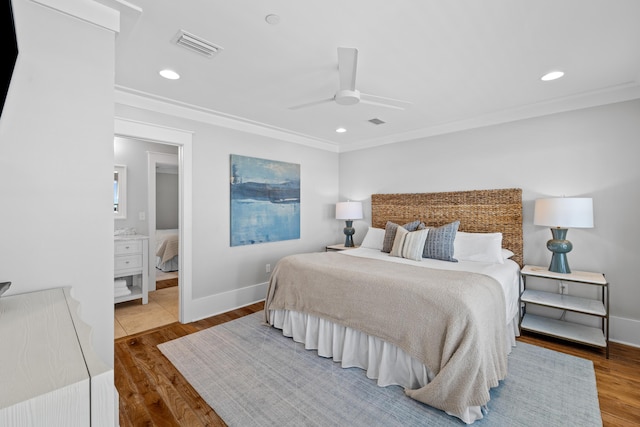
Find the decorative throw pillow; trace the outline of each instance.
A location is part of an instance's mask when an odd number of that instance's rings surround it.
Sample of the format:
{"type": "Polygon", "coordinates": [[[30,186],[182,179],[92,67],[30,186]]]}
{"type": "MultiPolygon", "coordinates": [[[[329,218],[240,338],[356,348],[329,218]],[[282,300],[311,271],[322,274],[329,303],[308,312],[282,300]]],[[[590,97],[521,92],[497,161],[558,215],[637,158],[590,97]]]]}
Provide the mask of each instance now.
{"type": "Polygon", "coordinates": [[[401,257],[404,240],[409,231],[408,231],[402,227],[396,227],[396,231],[394,241],[390,252],[390,256],[401,257]]]}
{"type": "Polygon", "coordinates": [[[385,230],[380,228],[369,227],[367,233],[364,238],[360,246],[360,247],[373,249],[382,250],[383,246],[383,242],[385,234],[385,230]]]}
{"type": "MultiPolygon", "coordinates": [[[[382,252],[390,253],[393,246],[396,233],[398,227],[400,227],[399,225],[390,221],[387,221],[385,229],[385,234],[383,242],[382,252]]],[[[420,224],[420,219],[406,224],[405,223],[402,227],[409,231],[414,231],[418,228],[420,224]]]]}
{"type": "Polygon", "coordinates": [[[397,231],[392,250],[391,250],[390,255],[392,256],[410,259],[421,262],[424,245],[428,235],[429,230],[426,229],[410,232],[400,226],[397,231]]]}
{"type": "Polygon", "coordinates": [[[479,233],[457,232],[454,243],[454,257],[460,261],[469,261],[493,263],[504,263],[504,258],[502,252],[502,233],[498,232],[490,233],[479,233]]]}
{"type": "Polygon", "coordinates": [[[446,261],[457,262],[457,259],[454,258],[454,242],[460,221],[454,221],[454,222],[438,227],[429,229],[422,256],[425,258],[429,258],[446,261]]]}

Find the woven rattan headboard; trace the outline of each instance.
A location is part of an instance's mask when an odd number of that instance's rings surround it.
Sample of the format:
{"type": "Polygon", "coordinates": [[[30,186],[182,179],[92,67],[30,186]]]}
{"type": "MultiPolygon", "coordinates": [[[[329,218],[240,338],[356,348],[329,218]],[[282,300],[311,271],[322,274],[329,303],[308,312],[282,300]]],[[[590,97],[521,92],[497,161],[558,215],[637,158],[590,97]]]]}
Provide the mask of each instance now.
{"type": "Polygon", "coordinates": [[[403,224],[419,219],[429,226],[440,226],[456,220],[460,220],[459,231],[472,232],[503,232],[503,247],[514,252],[513,260],[522,266],[523,262],[522,196],[522,189],[497,189],[493,190],[480,190],[453,192],[403,194],[373,194],[371,199],[372,219],[372,227],[385,228],[387,221],[403,224]]]}

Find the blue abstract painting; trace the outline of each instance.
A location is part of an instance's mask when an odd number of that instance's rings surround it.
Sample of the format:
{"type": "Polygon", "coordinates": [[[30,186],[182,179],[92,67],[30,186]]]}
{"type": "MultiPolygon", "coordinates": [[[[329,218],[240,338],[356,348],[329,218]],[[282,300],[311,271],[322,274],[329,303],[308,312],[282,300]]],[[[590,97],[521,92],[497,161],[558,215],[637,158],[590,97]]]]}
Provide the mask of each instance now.
{"type": "Polygon", "coordinates": [[[300,239],[300,165],[291,163],[236,155],[231,155],[230,163],[231,169],[230,199],[231,211],[231,246],[237,246],[296,239],[300,239]]]}

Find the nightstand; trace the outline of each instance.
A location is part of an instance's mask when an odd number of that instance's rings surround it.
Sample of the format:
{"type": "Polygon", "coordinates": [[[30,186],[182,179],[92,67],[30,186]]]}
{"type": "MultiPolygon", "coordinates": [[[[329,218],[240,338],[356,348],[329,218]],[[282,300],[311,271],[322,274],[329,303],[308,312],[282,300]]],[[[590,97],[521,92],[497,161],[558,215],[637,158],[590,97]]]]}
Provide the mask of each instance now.
{"type": "Polygon", "coordinates": [[[354,249],[358,248],[360,246],[347,247],[346,248],[344,244],[336,244],[334,245],[330,245],[326,246],[326,250],[327,252],[334,251],[340,251],[354,249]]]}
{"type": "Polygon", "coordinates": [[[545,267],[525,265],[521,271],[523,283],[523,291],[520,297],[520,326],[521,330],[526,330],[605,349],[606,357],[609,358],[609,285],[602,273],[577,271],[567,274],[551,272],[545,267]],[[601,296],[599,300],[579,297],[565,294],[527,289],[526,282],[527,277],[534,277],[565,282],[569,282],[587,286],[596,286],[601,288],[601,296]],[[601,319],[601,328],[593,327],[528,313],[526,309],[528,304],[554,308],[597,317],[601,319]]]}

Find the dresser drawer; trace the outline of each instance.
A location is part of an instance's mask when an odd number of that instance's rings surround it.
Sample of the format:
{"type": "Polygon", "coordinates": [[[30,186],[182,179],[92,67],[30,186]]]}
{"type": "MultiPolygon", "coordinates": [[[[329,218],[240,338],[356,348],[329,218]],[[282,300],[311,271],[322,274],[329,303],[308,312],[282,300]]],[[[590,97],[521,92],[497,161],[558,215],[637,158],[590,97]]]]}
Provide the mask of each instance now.
{"type": "Polygon", "coordinates": [[[114,257],[114,265],[115,271],[124,270],[135,268],[141,268],[143,264],[142,254],[138,255],[118,256],[114,257]]]}
{"type": "Polygon", "coordinates": [[[131,240],[121,241],[116,241],[114,244],[114,251],[115,255],[123,255],[137,253],[142,253],[142,240],[131,240]]]}

